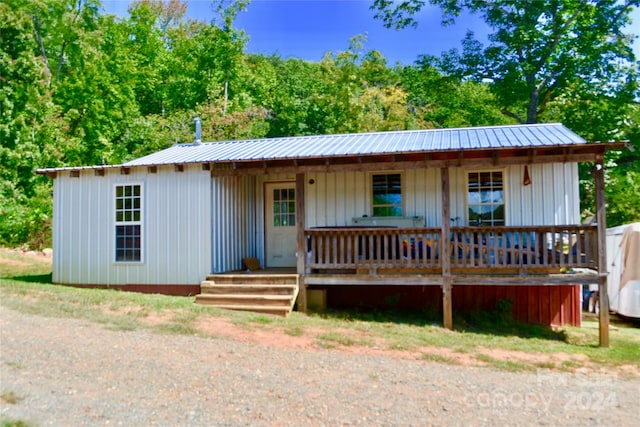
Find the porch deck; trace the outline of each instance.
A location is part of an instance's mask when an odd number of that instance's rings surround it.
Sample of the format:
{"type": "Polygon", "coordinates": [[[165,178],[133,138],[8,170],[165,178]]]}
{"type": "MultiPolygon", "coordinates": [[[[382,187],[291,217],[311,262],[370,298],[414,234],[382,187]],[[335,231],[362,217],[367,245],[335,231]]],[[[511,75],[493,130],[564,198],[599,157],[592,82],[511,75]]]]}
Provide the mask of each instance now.
{"type": "Polygon", "coordinates": [[[307,252],[305,263],[304,282],[309,285],[355,284],[442,285],[446,277],[453,285],[542,285],[586,283],[598,283],[597,225],[568,225],[562,226],[528,227],[452,227],[444,239],[441,228],[390,228],[328,227],[306,230],[307,252]],[[448,261],[445,269],[444,260],[448,261]]]}

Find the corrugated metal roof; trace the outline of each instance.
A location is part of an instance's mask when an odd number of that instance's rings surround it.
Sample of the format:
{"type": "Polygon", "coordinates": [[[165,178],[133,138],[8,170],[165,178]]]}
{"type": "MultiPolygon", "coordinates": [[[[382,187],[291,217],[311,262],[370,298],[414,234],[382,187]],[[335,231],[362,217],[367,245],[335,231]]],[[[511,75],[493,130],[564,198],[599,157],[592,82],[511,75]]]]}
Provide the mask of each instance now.
{"type": "Polygon", "coordinates": [[[231,162],[334,157],[391,154],[419,152],[532,147],[579,144],[585,144],[585,140],[561,124],[535,124],[525,125],[398,131],[368,133],[291,137],[217,142],[197,144],[179,144],[158,152],[124,163],[127,167],[200,162],[231,162]]]}
{"type": "Polygon", "coordinates": [[[563,146],[577,144],[586,144],[585,140],[560,123],[540,124],[438,129],[307,136],[213,142],[197,144],[180,144],[120,165],[71,167],[39,169],[38,173],[56,171],[110,168],[195,163],[216,163],[281,160],[288,159],[332,158],[338,157],[452,151],[483,149],[531,148],[547,146],[563,146]]]}

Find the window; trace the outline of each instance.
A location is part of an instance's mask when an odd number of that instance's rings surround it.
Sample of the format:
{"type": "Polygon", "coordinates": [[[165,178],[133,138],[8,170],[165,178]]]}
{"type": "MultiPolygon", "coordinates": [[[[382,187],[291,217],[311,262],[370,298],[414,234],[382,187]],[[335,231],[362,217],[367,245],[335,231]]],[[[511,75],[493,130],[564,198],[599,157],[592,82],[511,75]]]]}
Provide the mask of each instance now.
{"type": "Polygon", "coordinates": [[[296,210],[295,189],[287,188],[273,189],[273,227],[295,227],[296,223],[296,210]]]}
{"type": "Polygon", "coordinates": [[[505,225],[505,214],[504,191],[503,173],[500,171],[489,171],[485,172],[470,172],[468,175],[468,216],[470,225],[494,225],[496,226],[505,225]]]}
{"type": "Polygon", "coordinates": [[[372,177],[372,212],[373,216],[403,216],[402,199],[401,174],[374,174],[372,177]]]}
{"type": "Polygon", "coordinates": [[[115,189],[115,237],[116,241],[115,248],[115,260],[118,262],[137,262],[141,261],[141,185],[118,185],[115,189]]]}

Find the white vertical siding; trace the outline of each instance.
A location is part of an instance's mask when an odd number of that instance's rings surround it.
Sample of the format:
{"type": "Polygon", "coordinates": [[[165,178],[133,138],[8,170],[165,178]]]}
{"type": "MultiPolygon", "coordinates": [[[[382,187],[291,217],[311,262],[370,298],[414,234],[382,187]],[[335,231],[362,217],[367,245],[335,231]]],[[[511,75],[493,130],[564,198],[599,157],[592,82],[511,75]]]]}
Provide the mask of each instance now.
{"type": "Polygon", "coordinates": [[[564,164],[537,164],[528,166],[531,185],[523,186],[524,166],[513,166],[507,169],[506,195],[507,209],[507,225],[553,225],[580,224],[580,210],[579,185],[577,164],[572,163],[564,164]]]}
{"type": "MultiPolygon", "coordinates": [[[[264,264],[264,186],[266,182],[293,182],[296,176],[280,174],[257,177],[213,177],[196,165],[185,167],[184,172],[175,172],[172,166],[158,167],[157,173],[148,173],[146,168],[133,168],[130,175],[121,175],[117,169],[106,170],[105,176],[94,176],[93,171],[82,171],[79,178],[71,178],[68,172],[60,172],[54,183],[54,212],[53,233],[54,243],[53,280],[58,283],[81,284],[198,284],[209,272],[223,272],[241,268],[242,257],[256,257],[264,264]],[[140,183],[143,191],[143,263],[115,263],[114,185],[140,183]]],[[[577,164],[529,165],[531,185],[522,185],[524,166],[501,167],[505,174],[505,194],[507,225],[578,224],[580,219],[577,164]]],[[[341,172],[337,173],[310,173],[305,176],[306,227],[351,225],[352,218],[371,214],[371,172],[341,172]]],[[[440,170],[435,168],[402,171],[405,216],[424,216],[426,226],[440,226],[442,200],[440,170]]],[[[452,168],[450,172],[451,208],[452,225],[467,225],[466,174],[470,169],[452,168]]]]}
{"type": "MultiPolygon", "coordinates": [[[[306,179],[306,218],[308,227],[329,226],[346,226],[352,224],[352,218],[371,215],[371,172],[341,172],[336,174],[322,173],[307,174],[306,179]],[[310,180],[314,180],[314,184],[309,184],[310,180]]],[[[404,216],[425,216],[425,223],[430,226],[438,225],[440,220],[441,200],[439,169],[415,170],[399,171],[402,175],[404,206],[404,216]]]]}
{"type": "Polygon", "coordinates": [[[58,283],[115,285],[136,284],[198,284],[211,269],[211,233],[210,174],[197,166],[185,167],[184,172],[174,172],[173,167],[159,167],[156,174],[148,173],[146,168],[132,168],[130,175],[121,175],[117,169],[105,170],[105,176],[94,176],[93,171],[82,171],[79,178],[71,178],[67,172],[60,172],[54,183],[54,226],[53,230],[54,250],[53,280],[58,283]],[[114,187],[118,184],[142,184],[142,263],[115,263],[115,250],[114,187]]]}
{"type": "Polygon", "coordinates": [[[257,257],[256,244],[256,222],[255,185],[256,179],[252,177],[243,177],[231,176],[213,178],[212,185],[212,196],[211,200],[212,206],[212,271],[216,273],[242,269],[242,257],[257,257]]]}
{"type": "MultiPolygon", "coordinates": [[[[488,168],[485,170],[503,170],[505,174],[505,202],[507,225],[532,225],[579,224],[579,203],[577,165],[572,164],[529,165],[529,171],[532,182],[528,187],[523,185],[524,166],[520,165],[496,168],[488,168]]],[[[353,217],[371,214],[370,200],[371,184],[371,172],[342,172],[334,174],[318,173],[306,175],[306,227],[327,226],[341,226],[350,225],[353,217]],[[314,184],[309,184],[309,180],[313,180],[314,184]]],[[[440,227],[442,203],[440,168],[399,171],[403,178],[404,216],[424,216],[426,226],[440,227]]],[[[468,225],[468,219],[466,195],[467,173],[473,169],[459,168],[450,168],[450,195],[452,225],[468,225]]]]}

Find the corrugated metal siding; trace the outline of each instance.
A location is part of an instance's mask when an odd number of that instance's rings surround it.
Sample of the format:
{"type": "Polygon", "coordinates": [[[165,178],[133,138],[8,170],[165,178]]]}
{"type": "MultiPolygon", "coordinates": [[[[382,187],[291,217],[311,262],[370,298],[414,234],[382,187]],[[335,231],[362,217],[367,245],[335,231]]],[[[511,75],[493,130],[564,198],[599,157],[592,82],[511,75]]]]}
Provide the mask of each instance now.
{"type": "MultiPolygon", "coordinates": [[[[295,175],[271,175],[260,177],[223,177],[213,178],[199,167],[185,167],[184,173],[175,172],[171,166],[159,167],[156,174],[147,173],[146,168],[132,168],[130,175],[120,175],[118,169],[107,170],[104,177],[95,177],[92,170],[82,171],[80,178],[70,178],[67,172],[59,174],[54,187],[54,282],[81,284],[198,284],[209,272],[223,272],[241,268],[242,257],[257,257],[264,266],[264,183],[269,182],[295,182],[295,175]],[[144,200],[144,262],[140,264],[123,264],[113,262],[114,250],[113,187],[115,183],[137,183],[143,184],[144,200]]],[[[530,165],[531,186],[522,185],[523,165],[505,167],[507,225],[579,224],[578,176],[576,164],[530,165]]],[[[307,173],[305,180],[306,227],[350,225],[353,217],[370,215],[371,180],[369,172],[307,173]]],[[[426,226],[439,226],[442,204],[440,169],[402,170],[405,216],[424,216],[426,226]]],[[[466,225],[466,169],[452,168],[450,172],[451,188],[451,218],[459,218],[451,225],[466,225]]]]}
{"type": "Polygon", "coordinates": [[[507,213],[509,225],[551,225],[580,224],[579,187],[577,164],[540,164],[528,166],[531,184],[527,186],[523,186],[524,166],[515,166],[511,168],[508,182],[506,183],[508,191],[507,196],[508,208],[507,213]]]}
{"type": "Polygon", "coordinates": [[[256,237],[257,230],[256,179],[252,177],[217,177],[212,180],[212,236],[213,248],[212,271],[217,273],[242,269],[242,257],[258,257],[256,237]]]}
{"type": "MultiPolygon", "coordinates": [[[[320,173],[306,174],[306,210],[307,227],[330,226],[351,226],[353,217],[371,216],[371,175],[378,172],[340,172],[334,174],[320,173]],[[314,184],[309,184],[310,180],[314,180],[314,184]]],[[[397,171],[402,174],[404,205],[404,216],[425,216],[425,223],[429,226],[434,226],[439,224],[441,206],[439,169],[397,171]]]]}
{"type": "MultiPolygon", "coordinates": [[[[579,200],[577,191],[578,181],[577,168],[575,164],[553,164],[530,166],[531,185],[523,186],[524,167],[518,165],[499,169],[505,171],[505,204],[508,225],[558,225],[579,223],[579,200]]],[[[371,173],[365,172],[339,172],[306,174],[306,227],[351,225],[352,218],[371,214],[371,173]],[[308,184],[311,179],[315,184],[308,184]]],[[[404,216],[424,216],[426,226],[440,226],[442,203],[440,169],[418,169],[401,171],[403,182],[404,216]]],[[[468,224],[466,197],[467,173],[473,169],[454,168],[450,169],[451,208],[452,225],[464,226],[468,224]]]]}
{"type": "Polygon", "coordinates": [[[448,129],[436,129],[333,135],[291,137],[196,144],[180,144],[129,162],[124,166],[137,166],[200,162],[220,162],[265,160],[303,158],[321,158],[381,154],[470,149],[482,149],[528,147],[558,145],[582,144],[586,141],[561,124],[521,125],[448,129]]]}
{"type": "Polygon", "coordinates": [[[73,284],[198,284],[210,270],[211,263],[210,188],[210,174],[195,167],[185,167],[184,172],[178,173],[168,167],[158,169],[158,173],[150,174],[144,169],[133,169],[130,175],[120,175],[118,170],[108,170],[104,177],[94,176],[93,171],[82,171],[79,178],[71,178],[66,174],[60,174],[55,182],[54,214],[54,251],[53,280],[58,283],[73,284]],[[114,203],[114,184],[139,183],[143,186],[143,263],[114,263],[115,244],[114,203]]]}

